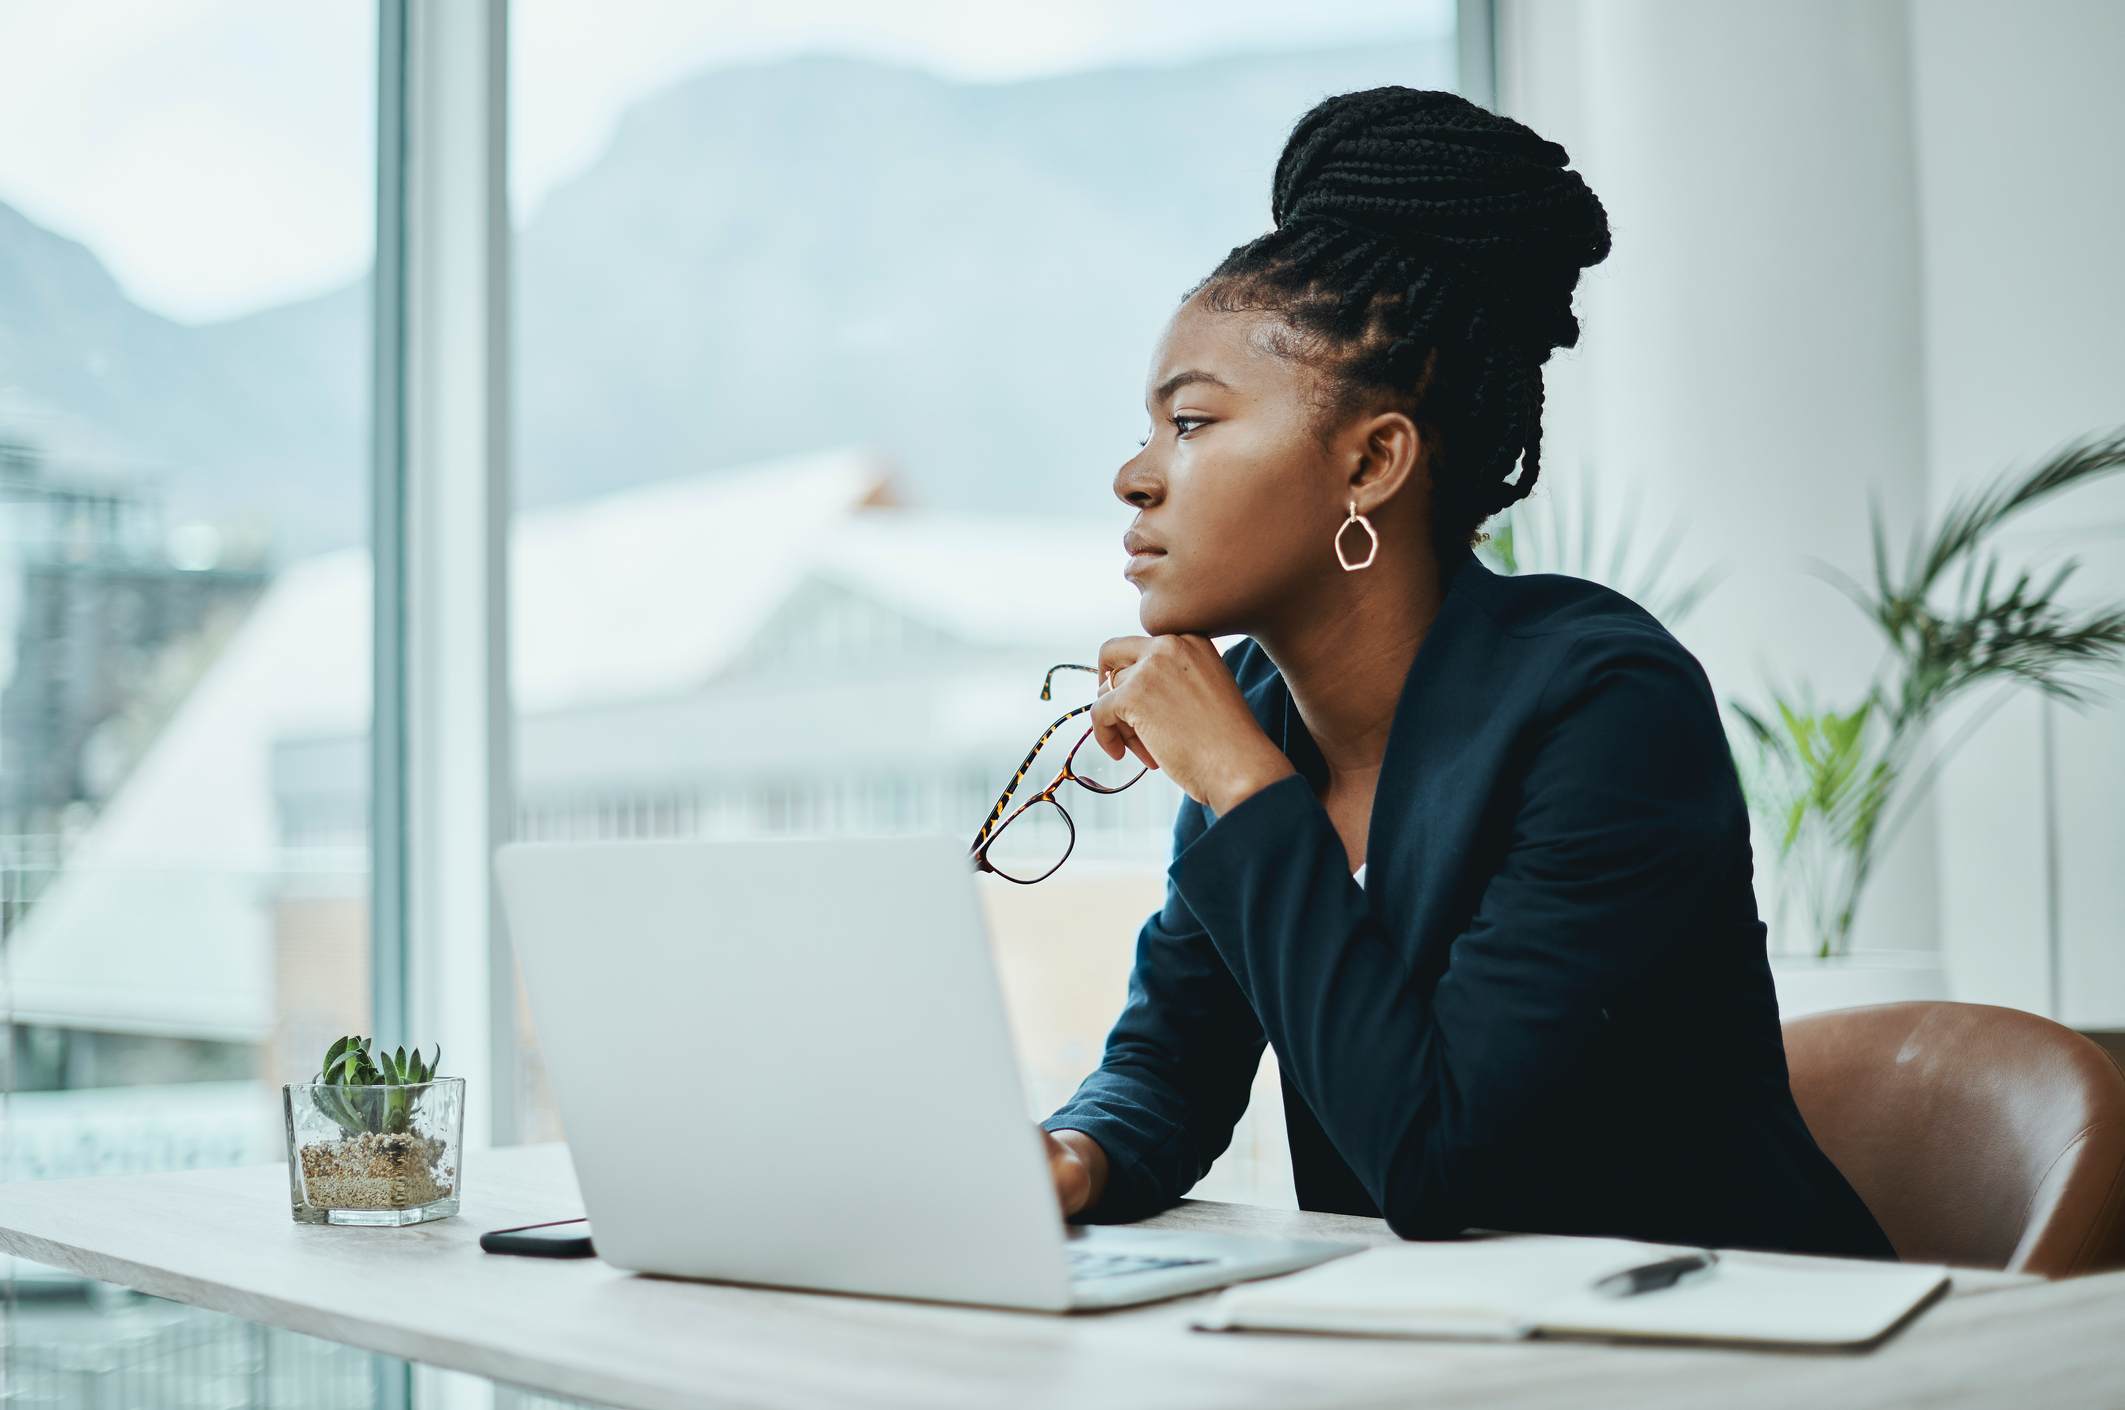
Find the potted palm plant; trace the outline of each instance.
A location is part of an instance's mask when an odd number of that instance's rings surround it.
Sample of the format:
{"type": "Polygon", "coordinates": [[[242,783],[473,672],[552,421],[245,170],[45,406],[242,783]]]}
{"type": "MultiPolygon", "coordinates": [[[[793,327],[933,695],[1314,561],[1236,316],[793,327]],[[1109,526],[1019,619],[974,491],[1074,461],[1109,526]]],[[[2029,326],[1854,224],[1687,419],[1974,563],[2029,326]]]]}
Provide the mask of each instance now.
{"type": "Polygon", "coordinates": [[[1885,666],[1857,701],[1822,703],[1807,687],[1772,691],[1767,707],[1729,700],[1754,754],[1738,751],[1759,838],[1768,838],[1777,864],[1777,928],[1782,934],[1804,926],[1810,949],[1804,961],[1773,961],[1786,1013],[1891,998],[1939,997],[1946,992],[1936,952],[1853,963],[1853,921],[1877,861],[1925,797],[1944,764],[2015,690],[2034,689],[2076,708],[2088,703],[2096,677],[2125,660],[2125,603],[2072,608],[2059,595],[2078,565],[2068,558],[2042,579],[2007,569],[1989,539],[2001,525],[2042,502],[2125,467],[2125,429],[2072,443],[2017,479],[2005,477],[1954,502],[1930,530],[1917,533],[1901,564],[1892,564],[1877,507],[1873,515],[1872,583],[1862,584],[1822,564],[1817,567],[1877,626],[1887,646],[1885,666]],[[1944,740],[1929,737],[1945,710],[1967,698],[1975,706],[1944,740]]]}
{"type": "Polygon", "coordinates": [[[428,1059],[418,1051],[373,1049],[370,1037],[351,1035],[334,1040],[313,1080],[283,1086],[292,1210],[297,1223],[402,1226],[450,1216],[458,1211],[464,1078],[438,1076],[440,1044],[428,1059]]]}

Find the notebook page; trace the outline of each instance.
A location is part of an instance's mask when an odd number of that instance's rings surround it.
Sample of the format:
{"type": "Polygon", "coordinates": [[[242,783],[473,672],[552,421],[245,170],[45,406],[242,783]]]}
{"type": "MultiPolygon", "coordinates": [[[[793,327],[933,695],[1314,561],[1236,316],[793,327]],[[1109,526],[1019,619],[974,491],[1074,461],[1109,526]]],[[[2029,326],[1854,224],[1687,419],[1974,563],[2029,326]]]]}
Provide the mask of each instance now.
{"type": "Polygon", "coordinates": [[[1573,1290],[1612,1272],[1689,1248],[1630,1240],[1560,1236],[1520,1236],[1445,1242],[1408,1242],[1374,1248],[1289,1275],[1235,1285],[1195,1315],[1192,1324],[1205,1329],[1253,1328],[1501,1338],[1529,1336],[1542,1309],[1556,1305],[1573,1290]]]}
{"type": "Polygon", "coordinates": [[[1537,1313],[1538,1330],[1547,1335],[1703,1340],[1830,1346],[1859,1344],[1874,1340],[1947,1285],[1950,1273],[1944,1266],[1829,1259],[1814,1268],[1750,1259],[1743,1253],[1731,1253],[1710,1273],[1690,1276],[1669,1289],[1614,1300],[1579,1291],[1537,1313]]]}

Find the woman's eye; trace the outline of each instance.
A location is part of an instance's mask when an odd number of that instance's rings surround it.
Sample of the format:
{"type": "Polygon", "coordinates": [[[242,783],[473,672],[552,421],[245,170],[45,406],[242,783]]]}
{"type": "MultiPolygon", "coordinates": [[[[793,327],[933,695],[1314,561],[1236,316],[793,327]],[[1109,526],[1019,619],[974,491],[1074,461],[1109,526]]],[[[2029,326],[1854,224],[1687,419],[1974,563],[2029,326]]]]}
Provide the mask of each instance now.
{"type": "MultiPolygon", "coordinates": [[[[1186,422],[1188,427],[1198,426],[1207,422],[1208,418],[1180,417],[1169,417],[1169,423],[1175,425],[1177,435],[1187,435],[1187,428],[1182,424],[1186,422]]],[[[1138,444],[1140,448],[1148,445],[1149,436],[1139,440],[1138,444]]]]}

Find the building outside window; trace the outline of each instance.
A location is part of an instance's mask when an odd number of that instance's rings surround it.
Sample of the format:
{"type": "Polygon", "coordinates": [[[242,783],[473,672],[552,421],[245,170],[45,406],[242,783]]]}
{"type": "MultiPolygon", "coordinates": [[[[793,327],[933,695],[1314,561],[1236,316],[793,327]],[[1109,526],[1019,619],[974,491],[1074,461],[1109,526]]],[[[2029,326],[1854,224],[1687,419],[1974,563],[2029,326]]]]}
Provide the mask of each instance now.
{"type": "MultiPolygon", "coordinates": [[[[763,31],[613,22],[609,6],[523,6],[512,35],[517,304],[515,647],[519,805],[546,835],[621,835],[583,813],[587,799],[631,800],[682,782],[696,802],[668,823],[672,836],[939,830],[971,838],[1026,749],[1057,713],[1093,697],[1090,675],[1061,673],[1053,703],[1037,698],[1048,666],[1093,660],[1102,640],[1140,630],[1118,543],[1129,516],[1110,483],[1144,431],[1143,382],[1155,335],[1183,293],[1229,249],[1268,228],[1271,167],[1292,124],[1321,95],[1387,83],[1455,85],[1454,7],[1327,5],[1296,15],[1197,5],[1095,8],[1079,33],[1012,9],[946,20],[917,6],[838,30],[835,6],[796,7],[763,31]]],[[[979,878],[1026,1079],[1029,1119],[1053,1111],[1092,1067],[1124,999],[1137,928],[1160,903],[1178,790],[1157,773],[1120,796],[1071,798],[1077,850],[1057,875],[1031,888],[979,878]]],[[[1273,1057],[1231,1149],[1197,1193],[1293,1205],[1273,1057]]],[[[528,1007],[521,1010],[524,1135],[556,1135],[528,1007]]],[[[1072,730],[1033,769],[1051,778],[1072,730]]]]}

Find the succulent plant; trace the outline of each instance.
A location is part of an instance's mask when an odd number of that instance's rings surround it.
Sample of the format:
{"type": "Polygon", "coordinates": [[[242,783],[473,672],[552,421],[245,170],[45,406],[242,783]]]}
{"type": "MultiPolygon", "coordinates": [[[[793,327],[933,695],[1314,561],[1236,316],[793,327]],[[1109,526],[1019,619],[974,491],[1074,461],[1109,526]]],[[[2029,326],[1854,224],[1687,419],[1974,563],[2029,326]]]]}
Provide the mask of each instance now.
{"type": "Polygon", "coordinates": [[[371,1052],[372,1038],[351,1034],[333,1041],[313,1082],[312,1098],[318,1109],[350,1136],[364,1132],[391,1134],[408,1132],[422,1093],[412,1090],[391,1090],[417,1087],[436,1078],[440,1056],[439,1042],[432,1058],[424,1059],[416,1047],[410,1055],[405,1047],[371,1052]]]}

